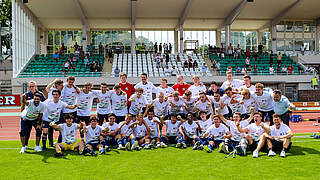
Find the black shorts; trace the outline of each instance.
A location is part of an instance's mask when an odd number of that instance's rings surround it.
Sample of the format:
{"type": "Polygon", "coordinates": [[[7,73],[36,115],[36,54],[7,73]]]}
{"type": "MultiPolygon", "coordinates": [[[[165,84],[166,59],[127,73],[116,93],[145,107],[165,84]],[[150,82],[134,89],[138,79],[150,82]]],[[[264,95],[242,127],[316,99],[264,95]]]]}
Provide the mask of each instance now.
{"type": "Polygon", "coordinates": [[[89,142],[85,144],[87,145],[91,145],[93,149],[94,150],[98,150],[98,145],[101,143],[97,142],[89,142]]]}
{"type": "Polygon", "coordinates": [[[51,126],[49,124],[52,122],[44,121],[42,123],[42,128],[49,128],[51,126]]]}
{"type": "Polygon", "coordinates": [[[221,143],[225,143],[224,142],[223,140],[213,140],[214,142],[215,148],[218,148],[221,143]]]}
{"type": "Polygon", "coordinates": [[[90,116],[77,116],[78,121],[81,122],[85,122],[87,126],[88,125],[89,125],[90,120],[90,116]]]}
{"type": "Polygon", "coordinates": [[[168,140],[168,142],[166,143],[171,144],[176,144],[177,142],[177,136],[167,136],[168,140]]]}
{"type": "MultiPolygon", "coordinates": [[[[273,139],[271,140],[272,144],[272,150],[276,152],[277,151],[281,151],[283,148],[283,142],[275,140],[276,139],[273,139]]],[[[291,141],[287,149],[287,152],[291,149],[292,143],[291,141]]]]}

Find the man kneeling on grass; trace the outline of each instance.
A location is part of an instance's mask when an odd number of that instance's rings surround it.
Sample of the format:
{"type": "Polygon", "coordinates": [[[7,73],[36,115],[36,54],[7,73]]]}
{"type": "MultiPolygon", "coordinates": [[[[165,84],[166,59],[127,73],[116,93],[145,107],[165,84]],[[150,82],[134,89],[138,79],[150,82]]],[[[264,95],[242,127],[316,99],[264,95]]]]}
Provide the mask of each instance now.
{"type": "Polygon", "coordinates": [[[268,150],[269,148],[268,156],[274,156],[277,154],[274,152],[280,151],[280,157],[286,157],[286,152],[288,152],[291,147],[292,143],[291,141],[291,137],[293,137],[293,133],[291,129],[285,124],[283,122],[281,119],[279,114],[273,114],[274,125],[270,127],[270,134],[264,133],[260,140],[262,144],[263,143],[267,142],[268,150]]]}
{"type": "Polygon", "coordinates": [[[78,123],[73,123],[73,118],[74,118],[72,114],[66,114],[64,117],[66,123],[61,124],[57,125],[52,122],[50,124],[51,127],[61,132],[62,138],[62,143],[56,143],[55,146],[56,154],[55,152],[55,157],[59,157],[64,155],[63,154],[62,151],[66,151],[69,150],[73,151],[78,150],[80,154],[82,154],[84,149],[84,143],[82,142],[77,142],[77,139],[76,134],[78,129],[82,129],[84,125],[83,123],[77,124],[78,123]]]}

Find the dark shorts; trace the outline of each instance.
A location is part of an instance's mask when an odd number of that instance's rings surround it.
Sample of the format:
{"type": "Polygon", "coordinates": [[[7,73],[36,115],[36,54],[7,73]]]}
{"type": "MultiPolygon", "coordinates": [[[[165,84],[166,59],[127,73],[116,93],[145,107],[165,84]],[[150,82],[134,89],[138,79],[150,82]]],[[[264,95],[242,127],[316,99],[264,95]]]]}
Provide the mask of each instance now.
{"type": "Polygon", "coordinates": [[[166,143],[171,144],[176,144],[177,142],[177,136],[167,136],[168,140],[168,142],[166,143]]]}
{"type": "Polygon", "coordinates": [[[215,146],[213,147],[218,148],[221,143],[225,143],[224,142],[223,140],[213,140],[215,146]]]}
{"type": "Polygon", "coordinates": [[[51,123],[47,121],[43,121],[42,126],[42,128],[49,128],[51,126],[49,124],[51,123]]]}
{"type": "Polygon", "coordinates": [[[85,122],[87,126],[88,125],[89,125],[90,120],[90,116],[77,116],[78,121],[81,122],[85,122]]]}
{"type": "MultiPolygon", "coordinates": [[[[281,151],[283,148],[283,142],[275,140],[276,139],[273,139],[271,140],[272,144],[272,150],[276,152],[277,151],[281,151]]],[[[287,149],[287,152],[291,149],[292,143],[291,141],[287,149]]]]}
{"type": "Polygon", "coordinates": [[[106,136],[104,139],[104,143],[100,143],[105,146],[105,145],[109,146],[113,146],[117,145],[117,141],[116,141],[115,137],[110,136],[106,136]]]}
{"type": "Polygon", "coordinates": [[[101,124],[105,123],[104,122],[104,118],[105,119],[107,123],[108,119],[108,114],[100,114],[98,113],[97,115],[98,119],[98,123],[101,124]]]}
{"type": "Polygon", "coordinates": [[[94,150],[98,150],[98,145],[101,143],[97,142],[88,142],[87,145],[91,145],[93,149],[94,150]]]}
{"type": "Polygon", "coordinates": [[[24,136],[29,136],[32,129],[33,126],[36,130],[37,123],[37,120],[24,120],[20,119],[20,133],[23,132],[24,136]]]}

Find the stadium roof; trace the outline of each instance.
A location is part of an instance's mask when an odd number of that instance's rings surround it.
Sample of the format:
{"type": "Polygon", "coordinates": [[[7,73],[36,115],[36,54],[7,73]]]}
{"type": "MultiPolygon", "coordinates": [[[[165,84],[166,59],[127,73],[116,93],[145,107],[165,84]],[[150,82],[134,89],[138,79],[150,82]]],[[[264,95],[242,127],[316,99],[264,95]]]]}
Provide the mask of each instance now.
{"type": "MultiPolygon", "coordinates": [[[[214,30],[222,26],[230,18],[235,21],[231,24],[231,29],[238,30],[256,30],[267,25],[274,20],[284,19],[291,20],[314,20],[320,18],[320,12],[318,9],[320,6],[320,0],[254,0],[254,2],[247,2],[240,8],[236,9],[246,0],[137,0],[135,9],[136,15],[135,25],[137,30],[152,29],[152,30],[161,29],[173,29],[177,28],[185,9],[186,16],[183,28],[189,30],[214,30]],[[188,1],[190,1],[190,5],[187,9],[188,1]]],[[[131,29],[131,0],[35,0],[30,0],[26,5],[47,29],[82,29],[83,17],[87,23],[90,29],[131,29]],[[81,7],[77,6],[78,1],[81,7]]]]}

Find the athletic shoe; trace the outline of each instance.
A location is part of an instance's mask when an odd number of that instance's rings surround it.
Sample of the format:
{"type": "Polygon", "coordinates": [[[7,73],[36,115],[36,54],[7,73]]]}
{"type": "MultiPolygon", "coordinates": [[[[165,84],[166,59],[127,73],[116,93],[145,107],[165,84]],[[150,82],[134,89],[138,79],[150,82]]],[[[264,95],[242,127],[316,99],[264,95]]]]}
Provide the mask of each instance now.
{"type": "Polygon", "coordinates": [[[256,150],[253,151],[253,156],[252,157],[254,158],[258,158],[259,154],[260,153],[256,150]]]}
{"type": "Polygon", "coordinates": [[[166,148],[168,146],[163,142],[160,143],[161,147],[162,148],[166,148]]]}
{"type": "Polygon", "coordinates": [[[54,157],[60,157],[64,155],[61,153],[56,153],[55,152],[54,157]]]}
{"type": "Polygon", "coordinates": [[[318,135],[313,138],[317,139],[320,139],[320,135],[318,135]]]}
{"type": "Polygon", "coordinates": [[[125,146],[125,149],[129,151],[130,149],[131,151],[130,146],[130,142],[127,142],[125,146]]]}
{"type": "Polygon", "coordinates": [[[120,144],[117,149],[120,150],[124,148],[122,145],[123,144],[120,144]]]}
{"type": "Polygon", "coordinates": [[[185,148],[183,149],[187,148],[187,145],[185,143],[182,143],[182,148],[185,148]]]}
{"type": "Polygon", "coordinates": [[[229,152],[226,145],[224,143],[220,143],[219,146],[219,152],[222,153],[228,154],[229,152]]]}
{"type": "Polygon", "coordinates": [[[208,146],[204,146],[203,148],[206,152],[211,153],[212,152],[212,148],[211,150],[208,146]]]}
{"type": "Polygon", "coordinates": [[[282,158],[286,157],[286,152],[282,150],[280,154],[280,157],[284,157],[282,158]]]}
{"type": "Polygon", "coordinates": [[[110,152],[111,150],[110,146],[105,146],[104,150],[105,148],[105,152],[110,152]]]}
{"type": "Polygon", "coordinates": [[[94,150],[91,150],[90,154],[92,155],[90,156],[97,156],[97,155],[94,150]]]}
{"type": "Polygon", "coordinates": [[[99,152],[100,155],[105,154],[105,149],[103,147],[99,152]]]}
{"type": "Polygon", "coordinates": [[[309,137],[315,137],[317,134],[315,132],[314,134],[309,137]]]}
{"type": "Polygon", "coordinates": [[[199,147],[198,145],[198,150],[203,150],[203,145],[202,143],[199,147]]]}
{"type": "Polygon", "coordinates": [[[56,143],[50,142],[49,143],[49,147],[54,147],[54,144],[56,143]]]}
{"type": "Polygon", "coordinates": [[[28,148],[27,144],[25,147],[24,145],[26,151],[28,148]]]}
{"type": "Polygon", "coordinates": [[[135,150],[138,146],[138,141],[134,141],[134,143],[131,147],[131,150],[135,150]]]}
{"type": "Polygon", "coordinates": [[[144,147],[144,149],[151,149],[151,144],[146,144],[144,147]]]}
{"type": "Polygon", "coordinates": [[[176,148],[180,148],[181,147],[181,143],[177,143],[176,146],[176,148]]]}
{"type": "Polygon", "coordinates": [[[193,150],[197,150],[200,143],[198,140],[194,145],[192,149],[193,150]]]}
{"type": "Polygon", "coordinates": [[[161,144],[159,143],[157,143],[156,147],[159,148],[161,147],[161,144]]]}
{"type": "Polygon", "coordinates": [[[276,153],[270,149],[268,153],[268,156],[276,156],[276,153]]]}
{"type": "Polygon", "coordinates": [[[153,139],[150,144],[154,145],[156,143],[155,139],[153,139]]]}
{"type": "Polygon", "coordinates": [[[240,156],[242,154],[244,157],[246,154],[246,148],[244,146],[240,145],[240,154],[241,152],[240,156]]]}
{"type": "Polygon", "coordinates": [[[25,146],[21,148],[20,152],[21,154],[25,153],[26,149],[25,150],[25,146]]]}
{"type": "Polygon", "coordinates": [[[41,146],[35,146],[35,149],[33,149],[37,152],[41,152],[42,151],[41,146]]]}

